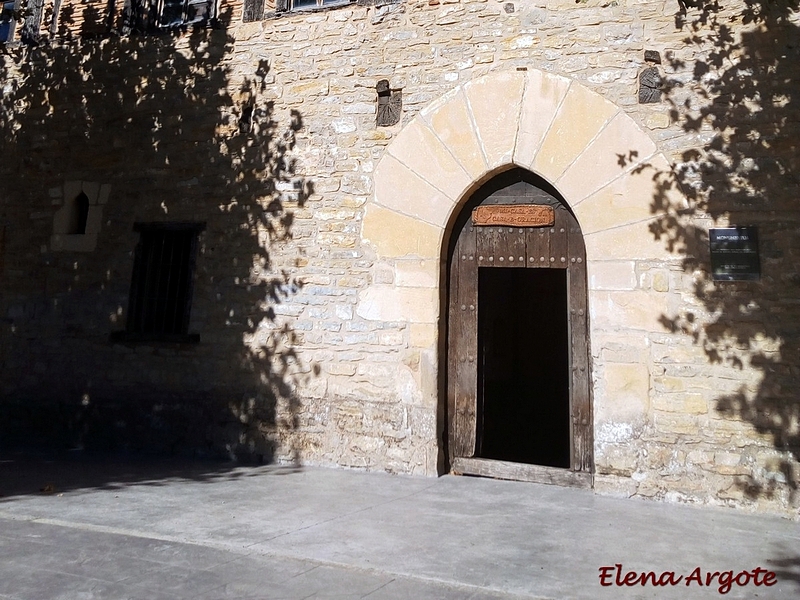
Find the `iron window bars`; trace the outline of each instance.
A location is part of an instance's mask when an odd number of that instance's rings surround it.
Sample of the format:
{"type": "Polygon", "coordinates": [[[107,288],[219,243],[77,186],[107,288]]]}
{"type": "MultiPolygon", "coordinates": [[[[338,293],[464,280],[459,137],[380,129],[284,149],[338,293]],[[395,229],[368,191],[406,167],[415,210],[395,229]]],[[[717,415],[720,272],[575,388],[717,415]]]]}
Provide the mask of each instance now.
{"type": "Polygon", "coordinates": [[[130,293],[126,331],[113,334],[112,339],[120,341],[173,341],[198,342],[200,336],[188,334],[198,233],[205,227],[200,223],[138,223],[133,228],[140,233],[140,240],[136,248],[130,293]]]}

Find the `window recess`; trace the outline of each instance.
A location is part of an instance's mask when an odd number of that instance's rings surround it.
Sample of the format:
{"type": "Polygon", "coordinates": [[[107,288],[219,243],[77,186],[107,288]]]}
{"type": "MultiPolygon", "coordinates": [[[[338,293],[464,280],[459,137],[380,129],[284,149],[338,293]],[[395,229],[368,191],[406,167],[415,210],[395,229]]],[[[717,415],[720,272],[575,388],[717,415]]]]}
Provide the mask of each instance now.
{"type": "Polygon", "coordinates": [[[163,30],[179,28],[188,25],[212,23],[217,16],[217,0],[126,0],[123,18],[123,31],[128,32],[133,31],[142,32],[163,30]]]}
{"type": "Polygon", "coordinates": [[[214,16],[214,3],[209,0],[158,0],[151,5],[154,10],[154,26],[158,28],[167,28],[196,23],[206,22],[214,16]]]}
{"type": "Polygon", "coordinates": [[[199,342],[199,335],[189,333],[190,313],[198,233],[204,229],[204,223],[140,223],[135,225],[134,230],[140,232],[140,240],[136,248],[130,293],[126,331],[112,333],[112,341],[132,341],[199,342]]]}
{"type": "Polygon", "coordinates": [[[291,12],[300,12],[347,6],[355,4],[369,6],[379,4],[393,4],[398,3],[402,0],[244,0],[243,9],[243,22],[250,22],[257,21],[267,17],[272,17],[284,15],[291,12]]]}
{"type": "MultiPolygon", "coordinates": [[[[351,4],[354,0],[283,0],[283,4],[287,7],[283,10],[293,11],[298,10],[310,9],[341,5],[351,4]]],[[[278,0],[278,4],[280,4],[282,0],[278,0]]]]}
{"type": "Polygon", "coordinates": [[[17,0],[11,0],[9,1],[3,1],[0,11],[0,43],[6,43],[14,41],[14,33],[17,20],[18,12],[17,0]]]}

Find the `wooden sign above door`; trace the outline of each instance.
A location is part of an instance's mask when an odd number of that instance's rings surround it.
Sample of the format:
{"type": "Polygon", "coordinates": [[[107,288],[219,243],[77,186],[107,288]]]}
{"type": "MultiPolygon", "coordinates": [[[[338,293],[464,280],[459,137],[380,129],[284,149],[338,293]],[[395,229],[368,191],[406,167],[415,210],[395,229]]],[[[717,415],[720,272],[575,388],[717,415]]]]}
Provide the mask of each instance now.
{"type": "Polygon", "coordinates": [[[472,213],[472,221],[474,225],[479,226],[537,227],[553,226],[555,218],[553,207],[548,205],[516,204],[512,205],[482,205],[474,209],[472,213]]]}

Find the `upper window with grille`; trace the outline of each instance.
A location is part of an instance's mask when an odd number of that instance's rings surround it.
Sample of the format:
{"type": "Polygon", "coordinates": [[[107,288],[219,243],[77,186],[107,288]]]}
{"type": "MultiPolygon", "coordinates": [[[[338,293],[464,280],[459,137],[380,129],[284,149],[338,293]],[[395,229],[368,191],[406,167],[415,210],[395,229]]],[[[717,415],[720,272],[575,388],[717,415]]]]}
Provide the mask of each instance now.
{"type": "Polygon", "coordinates": [[[8,0],[2,2],[2,7],[0,10],[0,43],[11,42],[14,38],[15,20],[16,22],[15,16],[17,5],[17,0],[8,0]]]}
{"type": "Polygon", "coordinates": [[[163,29],[177,28],[186,25],[208,23],[217,17],[217,0],[131,0],[126,5],[123,17],[123,31],[133,30],[142,32],[163,29]]]}
{"type": "Polygon", "coordinates": [[[166,28],[207,21],[215,16],[214,11],[215,4],[213,0],[154,0],[151,5],[152,23],[156,28],[166,28]]]}
{"type": "MultiPolygon", "coordinates": [[[[243,7],[243,22],[250,22],[260,20],[266,15],[274,16],[294,12],[308,11],[336,7],[342,7],[353,4],[373,4],[378,0],[244,0],[243,7]]],[[[381,3],[392,4],[402,0],[382,0],[381,3]]]]}
{"type": "Polygon", "coordinates": [[[352,0],[286,0],[288,10],[294,10],[309,9],[327,6],[333,6],[337,5],[350,4],[352,0]]]}

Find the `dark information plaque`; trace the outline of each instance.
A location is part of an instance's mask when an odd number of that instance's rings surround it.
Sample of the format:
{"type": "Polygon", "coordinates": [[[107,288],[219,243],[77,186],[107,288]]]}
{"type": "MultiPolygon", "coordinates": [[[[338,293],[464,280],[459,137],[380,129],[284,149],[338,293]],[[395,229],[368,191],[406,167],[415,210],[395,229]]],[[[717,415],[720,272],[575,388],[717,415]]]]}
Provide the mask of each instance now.
{"type": "Polygon", "coordinates": [[[743,280],[758,280],[760,276],[760,264],[759,260],[757,228],[752,226],[744,227],[714,228],[709,230],[709,236],[712,276],[714,280],[726,281],[743,280]]]}

